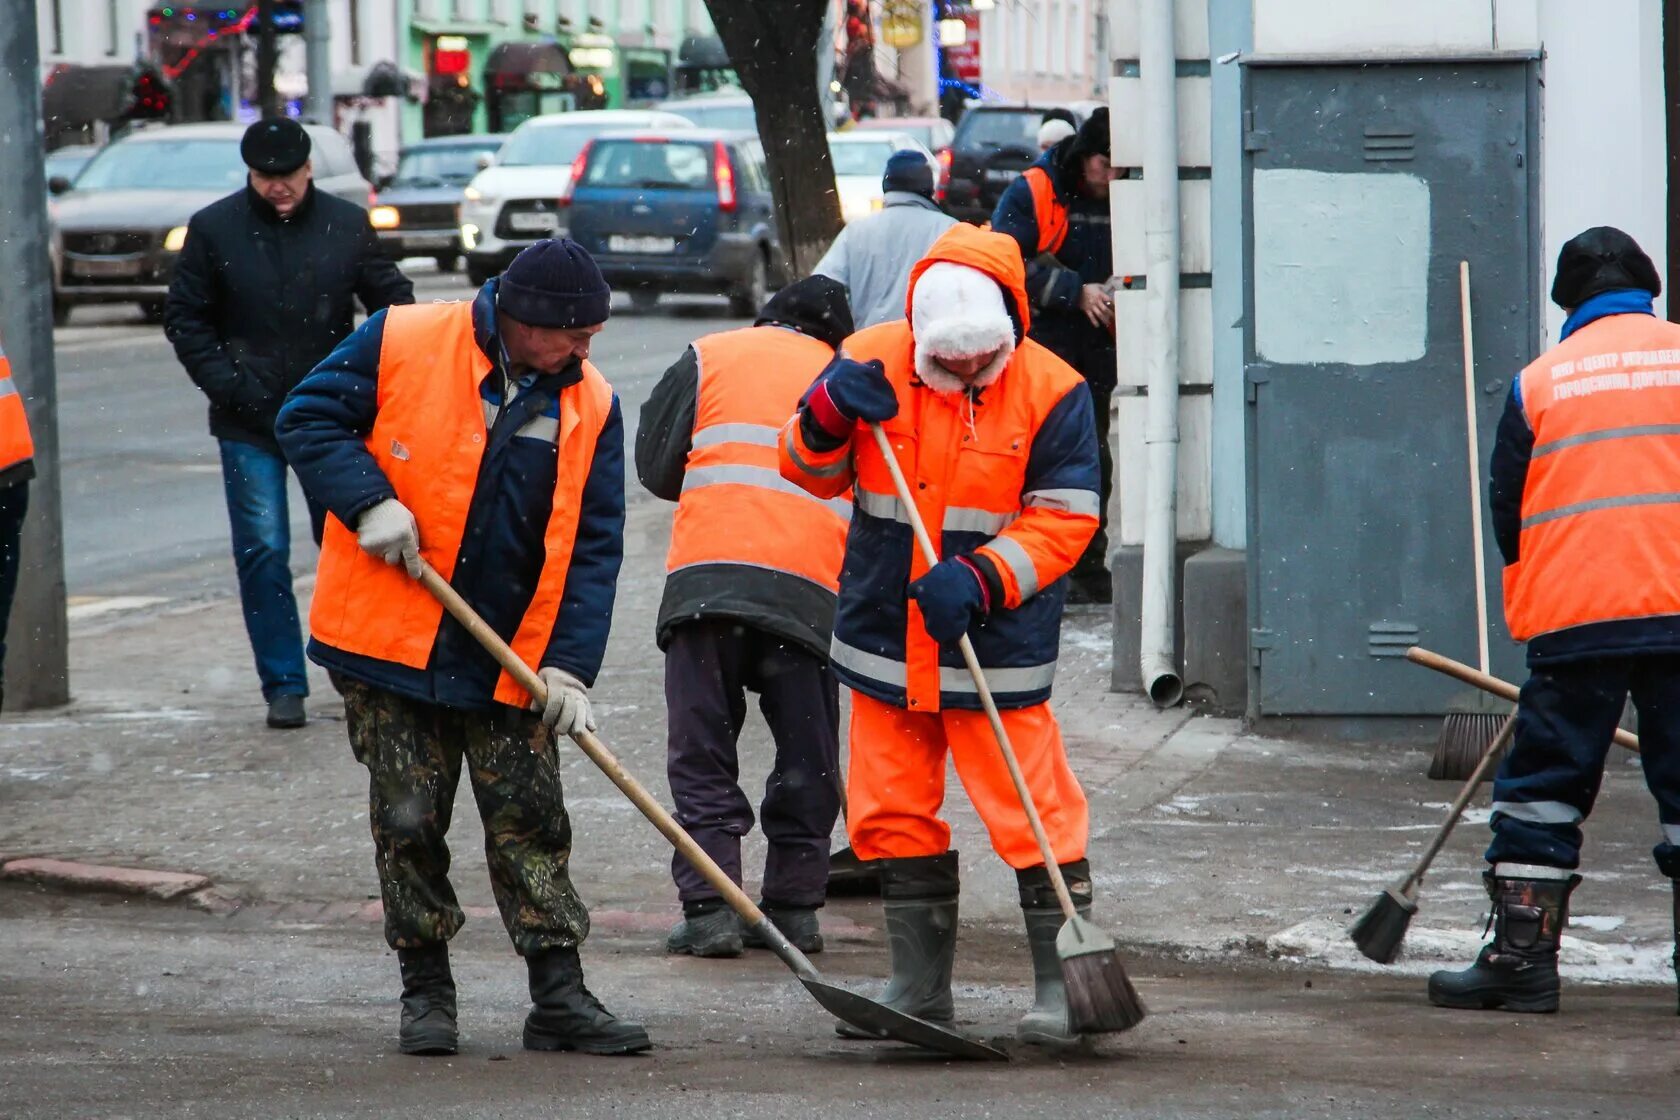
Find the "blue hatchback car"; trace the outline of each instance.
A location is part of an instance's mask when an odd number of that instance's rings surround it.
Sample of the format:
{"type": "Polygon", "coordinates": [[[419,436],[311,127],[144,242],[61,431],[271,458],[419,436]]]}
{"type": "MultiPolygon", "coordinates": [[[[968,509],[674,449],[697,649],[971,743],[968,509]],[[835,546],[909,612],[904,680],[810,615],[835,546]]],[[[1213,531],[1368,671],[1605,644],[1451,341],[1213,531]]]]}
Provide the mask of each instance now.
{"type": "Polygon", "coordinates": [[[695,129],[670,133],[635,131],[605,133],[591,141],[578,157],[560,209],[560,234],[569,235],[593,255],[610,285],[630,292],[637,307],[649,307],[665,292],[724,294],[736,315],[755,315],[782,278],[782,256],[762,147],[755,134],[695,129]]]}

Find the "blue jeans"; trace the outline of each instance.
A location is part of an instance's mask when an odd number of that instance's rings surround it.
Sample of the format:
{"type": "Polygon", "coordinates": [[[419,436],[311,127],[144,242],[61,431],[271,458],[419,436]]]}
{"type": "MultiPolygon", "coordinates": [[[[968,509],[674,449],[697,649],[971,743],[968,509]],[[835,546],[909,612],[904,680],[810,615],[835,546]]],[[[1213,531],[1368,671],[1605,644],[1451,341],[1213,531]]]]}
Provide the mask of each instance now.
{"type": "MultiPolygon", "coordinates": [[[[220,440],[222,471],[243,614],[265,700],[284,694],[308,695],[304,649],[289,563],[290,535],[286,461],[276,452],[242,442],[220,440]]],[[[315,539],[319,543],[325,514],[311,502],[310,513],[315,539]]]]}

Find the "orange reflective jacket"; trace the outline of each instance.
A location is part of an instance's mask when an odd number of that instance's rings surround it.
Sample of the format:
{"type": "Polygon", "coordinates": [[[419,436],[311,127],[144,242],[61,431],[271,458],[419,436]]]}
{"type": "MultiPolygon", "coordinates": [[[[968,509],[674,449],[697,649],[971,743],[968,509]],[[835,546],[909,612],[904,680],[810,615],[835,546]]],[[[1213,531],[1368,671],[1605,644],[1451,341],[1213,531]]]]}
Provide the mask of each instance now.
{"type": "Polygon", "coordinates": [[[32,461],[34,448],[22,396],[12,375],[9,360],[0,346],[0,473],[32,461]]]}
{"type": "Polygon", "coordinates": [[[705,564],[746,564],[794,575],[835,592],[852,504],[846,495],[821,500],[783,478],[778,470],[776,446],[779,429],[834,352],[823,342],[783,327],[763,326],[713,334],[693,343],[699,366],[698,394],[693,433],[667,561],[668,572],[705,564]]]}
{"type": "Polygon", "coordinates": [[[1680,615],[1680,326],[1643,314],[1619,314],[1588,324],[1523,370],[1519,383],[1520,400],[1535,442],[1522,493],[1519,559],[1503,573],[1508,629],[1519,641],[1596,623],[1680,615]]]}
{"type": "MultiPolygon", "coordinates": [[[[379,409],[365,443],[402,503],[412,511],[419,525],[422,556],[447,580],[453,574],[488,435],[479,387],[492,365],[475,343],[471,302],[391,307],[386,313],[378,379],[379,409]]],[[[427,665],[443,614],[440,604],[405,572],[361,551],[354,533],[335,518],[328,518],[310,621],[314,638],[339,650],[419,669],[427,665]]],[[[528,665],[536,666],[547,648],[566,584],[581,501],[598,438],[611,412],[612,392],[604,378],[586,361],[582,380],[561,391],[556,489],[546,532],[546,556],[536,589],[510,644],[528,665]]],[[[503,671],[494,690],[496,701],[523,707],[531,697],[503,671]]]]}
{"type": "Polygon", "coordinates": [[[1057,253],[1068,236],[1069,220],[1067,208],[1058,197],[1049,173],[1043,167],[1033,166],[1022,173],[1031,193],[1038,232],[1038,253],[1057,253]]]}

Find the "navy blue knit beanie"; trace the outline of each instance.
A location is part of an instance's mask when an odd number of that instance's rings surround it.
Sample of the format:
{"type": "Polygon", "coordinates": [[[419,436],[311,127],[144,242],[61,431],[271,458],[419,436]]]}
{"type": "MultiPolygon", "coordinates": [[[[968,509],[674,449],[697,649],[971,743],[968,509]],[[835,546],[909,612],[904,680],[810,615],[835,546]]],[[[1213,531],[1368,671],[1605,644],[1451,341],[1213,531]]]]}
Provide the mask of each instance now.
{"type": "Polygon", "coordinates": [[[934,198],[934,176],[932,166],[922,153],[913,149],[904,149],[893,152],[886,164],[882,184],[884,192],[909,192],[929,198],[934,198]]]}
{"type": "Polygon", "coordinates": [[[520,323],[543,328],[571,329],[604,323],[610,315],[610,290],[589,252],[569,238],[554,238],[529,246],[517,255],[500,278],[497,297],[497,309],[520,323]]]}

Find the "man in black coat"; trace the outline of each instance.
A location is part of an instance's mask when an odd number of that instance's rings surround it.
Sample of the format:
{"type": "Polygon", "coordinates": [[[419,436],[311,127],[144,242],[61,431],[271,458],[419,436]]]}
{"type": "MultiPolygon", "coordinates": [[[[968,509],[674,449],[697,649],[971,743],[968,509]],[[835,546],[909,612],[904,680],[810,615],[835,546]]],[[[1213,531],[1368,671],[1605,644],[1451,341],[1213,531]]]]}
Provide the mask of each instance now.
{"type": "MultiPolygon", "coordinates": [[[[273,433],[276,416],[288,392],[353,331],[354,299],[370,314],[391,305],[413,303],[412,284],[382,252],[364,211],[354,204],[320,192],[312,186],[309,135],[292,119],[258,121],[244,135],[240,152],[249,169],[248,187],[194,214],[166,303],[165,330],[184,368],[208,398],[210,432],[218,439],[243,611],[272,728],[302,727],[307,689],[303,644],[289,565],[289,521],[285,463],[273,433]]],[[[313,532],[319,543],[325,514],[311,502],[313,532]]]]}

